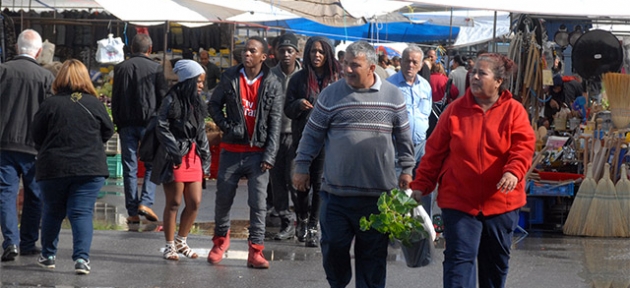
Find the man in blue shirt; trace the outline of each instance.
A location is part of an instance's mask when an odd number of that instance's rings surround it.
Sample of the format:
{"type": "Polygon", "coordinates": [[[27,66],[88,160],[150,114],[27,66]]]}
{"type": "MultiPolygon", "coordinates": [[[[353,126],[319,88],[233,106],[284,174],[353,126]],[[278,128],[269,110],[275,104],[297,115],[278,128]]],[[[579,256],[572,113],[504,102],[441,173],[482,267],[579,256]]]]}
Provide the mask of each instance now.
{"type": "MultiPolygon", "coordinates": [[[[414,168],[414,176],[415,170],[425,152],[426,132],[429,126],[429,118],[432,106],[432,91],[429,82],[418,74],[423,65],[424,54],[419,46],[411,45],[403,51],[401,61],[400,70],[386,80],[395,85],[402,93],[406,102],[406,107],[410,124],[411,135],[414,146],[416,165],[414,168]]],[[[423,200],[423,205],[426,211],[431,215],[431,196],[426,196],[423,200]]],[[[402,170],[396,165],[397,175],[402,170]]]]}

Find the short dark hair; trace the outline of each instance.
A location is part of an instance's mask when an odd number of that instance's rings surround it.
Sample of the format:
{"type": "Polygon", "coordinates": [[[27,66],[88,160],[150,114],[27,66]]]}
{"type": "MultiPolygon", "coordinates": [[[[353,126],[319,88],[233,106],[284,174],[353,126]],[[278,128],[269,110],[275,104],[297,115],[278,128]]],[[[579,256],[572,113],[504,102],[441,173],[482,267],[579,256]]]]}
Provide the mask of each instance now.
{"type": "Polygon", "coordinates": [[[264,38],[257,36],[251,36],[253,37],[249,37],[247,41],[254,40],[262,44],[263,48],[263,53],[268,54],[269,52],[269,46],[267,42],[264,38]]]}
{"type": "Polygon", "coordinates": [[[132,41],[131,48],[132,53],[147,53],[152,46],[152,41],[149,35],[145,34],[136,34],[133,39],[132,41]]]}
{"type": "Polygon", "coordinates": [[[343,50],[341,50],[337,52],[337,57],[339,61],[343,61],[343,59],[341,59],[345,57],[345,51],[343,50]]]}

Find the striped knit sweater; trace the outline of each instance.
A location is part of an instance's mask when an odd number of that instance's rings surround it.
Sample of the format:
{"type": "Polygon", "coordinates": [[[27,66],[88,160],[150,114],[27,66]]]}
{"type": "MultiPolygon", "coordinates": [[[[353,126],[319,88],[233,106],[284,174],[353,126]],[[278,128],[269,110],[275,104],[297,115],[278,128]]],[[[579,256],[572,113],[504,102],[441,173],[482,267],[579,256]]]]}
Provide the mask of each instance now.
{"type": "Polygon", "coordinates": [[[376,77],[376,83],[368,89],[355,90],[343,80],[337,81],[322,91],[302,135],[295,160],[295,173],[308,174],[308,168],[321,149],[325,149],[325,158],[322,191],[341,196],[373,196],[378,197],[381,193],[397,187],[398,177],[395,173],[395,157],[397,151],[398,161],[403,169],[403,173],[411,174],[415,164],[414,155],[404,97],[395,86],[376,77]]]}

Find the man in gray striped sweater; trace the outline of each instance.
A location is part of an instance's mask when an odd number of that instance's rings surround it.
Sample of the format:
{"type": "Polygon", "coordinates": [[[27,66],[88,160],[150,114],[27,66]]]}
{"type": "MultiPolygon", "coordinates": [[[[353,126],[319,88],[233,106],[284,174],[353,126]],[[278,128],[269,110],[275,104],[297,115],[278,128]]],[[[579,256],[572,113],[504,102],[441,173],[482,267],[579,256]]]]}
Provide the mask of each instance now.
{"type": "Polygon", "coordinates": [[[353,240],[355,245],[356,287],[385,287],[388,237],[374,230],[363,231],[359,230],[359,218],[378,212],[377,201],[380,194],[396,187],[407,189],[415,162],[404,97],[396,87],[374,74],[377,58],[374,48],[366,42],[355,42],[348,47],[343,62],[344,81],[338,81],[322,91],[315,106],[297,149],[293,184],[298,191],[306,191],[310,180],[308,170],[311,162],[321,149],[325,149],[324,174],[320,195],[321,199],[320,222],[322,234],[321,243],[324,269],[331,287],[344,287],[350,282],[352,275],[349,250],[353,240]],[[403,172],[396,176],[394,167],[396,151],[403,172]]]}

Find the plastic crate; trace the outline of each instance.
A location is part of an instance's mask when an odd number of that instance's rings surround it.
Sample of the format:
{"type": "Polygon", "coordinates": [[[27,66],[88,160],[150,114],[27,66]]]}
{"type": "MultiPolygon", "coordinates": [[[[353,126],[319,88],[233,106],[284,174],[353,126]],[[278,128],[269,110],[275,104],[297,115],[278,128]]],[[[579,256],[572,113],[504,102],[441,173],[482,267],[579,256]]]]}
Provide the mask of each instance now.
{"type": "Polygon", "coordinates": [[[529,209],[529,224],[533,224],[534,225],[539,224],[543,224],[544,222],[544,200],[543,198],[533,197],[527,197],[527,202],[526,207],[530,208],[529,209]]]}
{"type": "Polygon", "coordinates": [[[574,196],[574,183],[570,182],[565,184],[560,184],[542,183],[530,180],[529,187],[529,195],[548,196],[574,196]]]}
{"type": "Polygon", "coordinates": [[[104,144],[106,155],[116,155],[121,153],[120,139],[117,133],[114,133],[112,137],[104,144]]]}
{"type": "Polygon", "coordinates": [[[121,154],[117,154],[119,155],[109,156],[108,155],[107,160],[108,170],[110,175],[108,176],[111,178],[123,178],[121,154]]]}

